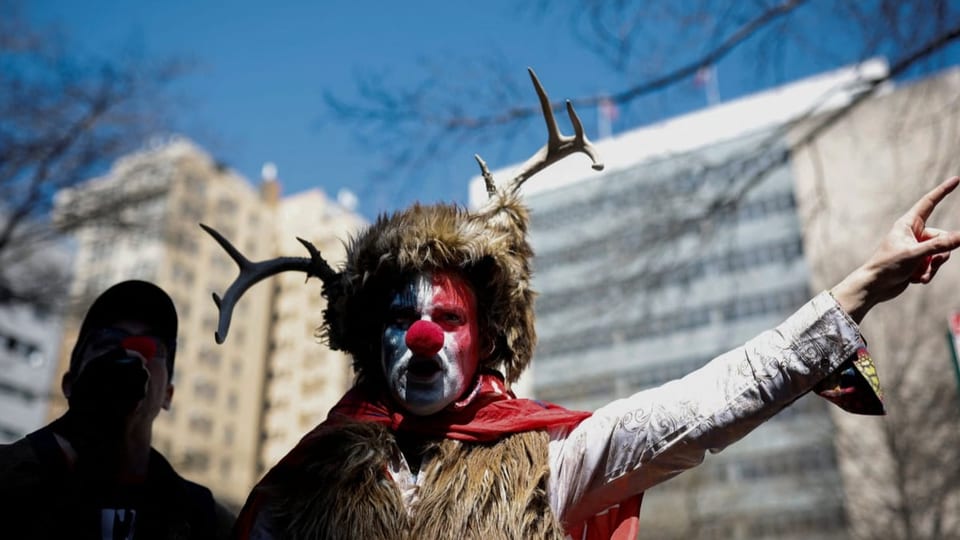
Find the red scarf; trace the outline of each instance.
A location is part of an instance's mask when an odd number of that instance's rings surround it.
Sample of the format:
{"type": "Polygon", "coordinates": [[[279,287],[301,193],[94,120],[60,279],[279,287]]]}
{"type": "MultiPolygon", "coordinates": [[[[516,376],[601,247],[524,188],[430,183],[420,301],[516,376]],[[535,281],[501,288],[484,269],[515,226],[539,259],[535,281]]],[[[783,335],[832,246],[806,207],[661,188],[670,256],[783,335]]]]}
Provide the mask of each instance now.
{"type": "MultiPolygon", "coordinates": [[[[278,463],[277,467],[295,466],[309,459],[309,454],[301,450],[311,446],[312,439],[321,427],[359,421],[379,423],[396,433],[411,433],[434,438],[447,438],[470,442],[487,442],[497,440],[507,434],[560,427],[574,427],[592,414],[587,412],[569,410],[554,404],[535,400],[519,399],[505,387],[502,377],[495,373],[485,373],[480,375],[472,390],[461,400],[452,404],[439,413],[427,416],[410,415],[396,409],[385,395],[373,396],[356,387],[349,390],[330,412],[326,420],[302,439],[299,444],[278,463]]],[[[606,539],[616,540],[637,538],[641,493],[567,529],[573,539],[595,540],[606,539]]],[[[241,538],[247,538],[261,502],[252,495],[238,517],[237,526],[241,538]]]]}
{"type": "Polygon", "coordinates": [[[378,423],[397,433],[410,433],[435,438],[446,438],[470,442],[487,442],[496,440],[508,434],[558,427],[575,426],[592,414],[588,412],[573,411],[545,402],[516,398],[514,394],[505,388],[502,378],[496,374],[481,374],[473,388],[463,399],[450,405],[438,413],[427,416],[410,415],[393,408],[388,398],[381,396],[372,399],[356,387],[350,390],[330,412],[327,419],[322,425],[336,425],[344,422],[357,421],[378,423]]]}

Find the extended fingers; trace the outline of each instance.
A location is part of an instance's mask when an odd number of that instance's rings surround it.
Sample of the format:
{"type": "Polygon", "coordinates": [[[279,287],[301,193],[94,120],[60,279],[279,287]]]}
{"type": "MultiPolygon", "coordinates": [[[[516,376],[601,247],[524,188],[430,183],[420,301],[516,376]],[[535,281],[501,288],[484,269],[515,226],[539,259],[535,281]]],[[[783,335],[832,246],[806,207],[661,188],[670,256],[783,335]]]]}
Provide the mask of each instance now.
{"type": "Polygon", "coordinates": [[[905,217],[909,218],[911,222],[916,223],[917,219],[925,222],[939,203],[960,184],[960,176],[956,176],[946,180],[922,197],[908,212],[905,217]]]}
{"type": "Polygon", "coordinates": [[[932,228],[925,228],[920,236],[917,255],[922,256],[927,256],[944,253],[948,253],[956,248],[960,247],[960,231],[948,231],[932,228]]]}

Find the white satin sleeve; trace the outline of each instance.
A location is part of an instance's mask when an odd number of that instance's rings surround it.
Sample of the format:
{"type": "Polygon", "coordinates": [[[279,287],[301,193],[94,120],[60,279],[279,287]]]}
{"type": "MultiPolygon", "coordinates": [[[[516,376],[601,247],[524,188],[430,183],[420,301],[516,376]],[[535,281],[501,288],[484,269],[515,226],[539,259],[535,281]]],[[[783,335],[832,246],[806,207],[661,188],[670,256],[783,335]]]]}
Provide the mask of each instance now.
{"type": "Polygon", "coordinates": [[[836,369],[864,344],[858,327],[828,293],[824,292],[814,298],[777,327],[712,360],[703,367],[682,378],[613,402],[601,408],[573,429],[550,431],[549,455],[551,471],[549,494],[553,510],[563,523],[576,523],[701,463],[706,451],[718,452],[739,439],[806,392],[836,369]]]}

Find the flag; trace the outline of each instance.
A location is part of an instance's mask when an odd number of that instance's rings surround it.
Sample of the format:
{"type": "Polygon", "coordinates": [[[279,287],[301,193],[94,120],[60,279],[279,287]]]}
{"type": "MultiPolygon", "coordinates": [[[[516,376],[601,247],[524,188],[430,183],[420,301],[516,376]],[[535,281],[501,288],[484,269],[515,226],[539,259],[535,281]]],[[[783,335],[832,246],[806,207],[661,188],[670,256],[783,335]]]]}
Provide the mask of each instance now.
{"type": "Polygon", "coordinates": [[[951,359],[958,386],[958,390],[960,390],[960,359],[957,358],[960,353],[960,311],[955,311],[948,317],[948,328],[949,326],[948,336],[949,346],[951,354],[951,359]]]}
{"type": "Polygon", "coordinates": [[[696,87],[704,89],[708,105],[714,105],[720,102],[718,76],[716,66],[712,64],[700,67],[696,72],[694,76],[693,82],[696,87]]]}
{"type": "Polygon", "coordinates": [[[714,69],[712,65],[700,67],[696,72],[694,78],[694,84],[698,87],[704,87],[712,80],[713,76],[713,71],[714,69]]]}
{"type": "Polygon", "coordinates": [[[617,120],[619,116],[619,109],[614,101],[607,97],[602,97],[599,103],[600,113],[611,123],[617,120]]]}

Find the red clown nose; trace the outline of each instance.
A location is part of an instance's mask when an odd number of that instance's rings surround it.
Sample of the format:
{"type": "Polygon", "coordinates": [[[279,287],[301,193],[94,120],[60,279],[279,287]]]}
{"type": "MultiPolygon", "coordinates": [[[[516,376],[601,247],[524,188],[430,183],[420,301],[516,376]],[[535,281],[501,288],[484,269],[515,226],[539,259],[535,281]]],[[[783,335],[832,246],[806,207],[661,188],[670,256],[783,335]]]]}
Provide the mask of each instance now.
{"type": "Polygon", "coordinates": [[[439,325],[430,321],[418,320],[411,325],[407,331],[405,338],[406,345],[416,356],[433,356],[442,348],[444,341],[444,335],[442,330],[439,325]]]}
{"type": "Polygon", "coordinates": [[[156,353],[157,349],[156,341],[152,338],[144,336],[131,336],[124,338],[121,342],[121,346],[126,349],[135,351],[143,355],[146,360],[152,359],[156,353]]]}

